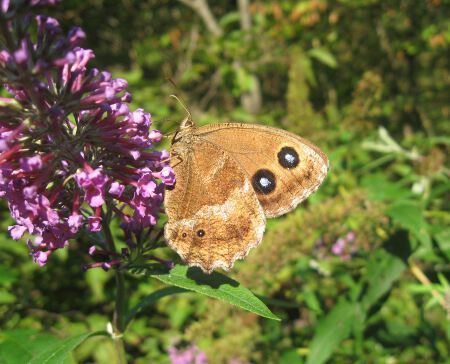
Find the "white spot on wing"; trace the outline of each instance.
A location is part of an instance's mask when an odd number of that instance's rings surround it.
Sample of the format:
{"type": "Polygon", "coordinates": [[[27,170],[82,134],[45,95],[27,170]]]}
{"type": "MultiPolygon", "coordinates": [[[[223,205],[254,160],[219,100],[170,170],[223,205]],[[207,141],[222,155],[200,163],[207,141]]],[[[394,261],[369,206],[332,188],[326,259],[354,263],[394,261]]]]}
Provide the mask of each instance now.
{"type": "Polygon", "coordinates": [[[296,196],[286,208],[279,209],[272,214],[266,216],[270,218],[279,216],[283,215],[292,210],[312,194],[317,191],[320,186],[327,175],[329,166],[328,163],[324,163],[324,159],[312,148],[304,144],[302,146],[303,152],[317,164],[320,164],[320,172],[317,177],[316,182],[311,188],[304,189],[302,194],[296,196]]]}

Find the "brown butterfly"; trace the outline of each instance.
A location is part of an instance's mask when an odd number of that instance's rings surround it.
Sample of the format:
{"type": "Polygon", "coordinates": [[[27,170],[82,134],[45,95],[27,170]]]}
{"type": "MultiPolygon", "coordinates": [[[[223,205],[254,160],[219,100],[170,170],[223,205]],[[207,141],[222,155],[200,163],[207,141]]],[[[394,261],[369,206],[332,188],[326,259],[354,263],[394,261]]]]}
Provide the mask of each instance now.
{"type": "Polygon", "coordinates": [[[308,141],[284,130],[260,125],[233,123],[213,124],[197,128],[189,115],[182,123],[172,141],[171,152],[171,162],[176,178],[176,185],[166,189],[165,204],[168,221],[165,227],[165,237],[169,245],[191,266],[197,266],[208,273],[219,267],[229,271],[237,259],[242,259],[261,242],[265,228],[266,218],[277,217],[290,211],[311,194],[316,191],[326,176],[329,164],[327,156],[317,147],[308,141]]]}

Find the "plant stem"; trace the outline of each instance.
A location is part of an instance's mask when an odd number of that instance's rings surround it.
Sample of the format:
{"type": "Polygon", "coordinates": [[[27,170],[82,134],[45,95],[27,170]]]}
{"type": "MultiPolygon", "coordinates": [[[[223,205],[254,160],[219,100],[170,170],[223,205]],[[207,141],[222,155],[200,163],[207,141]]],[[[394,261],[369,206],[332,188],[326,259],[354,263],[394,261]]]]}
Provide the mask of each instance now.
{"type": "MultiPolygon", "coordinates": [[[[113,329],[113,338],[117,356],[117,364],[126,364],[127,362],[125,349],[125,345],[123,337],[125,326],[126,295],[126,290],[123,270],[119,267],[115,269],[116,287],[116,291],[115,304],[112,323],[113,329]]],[[[114,240],[109,227],[108,220],[103,215],[103,228],[108,246],[110,251],[116,252],[114,240]]]]}
{"type": "Polygon", "coordinates": [[[445,309],[446,309],[446,303],[444,298],[434,287],[433,289],[433,285],[431,282],[421,269],[420,269],[418,265],[416,264],[411,260],[410,261],[410,269],[414,276],[425,286],[430,288],[430,291],[432,295],[441,306],[445,309]]]}
{"type": "Polygon", "coordinates": [[[120,364],[126,364],[127,362],[125,350],[125,344],[123,339],[124,329],[124,320],[126,304],[125,300],[126,294],[124,275],[120,268],[116,270],[116,295],[115,308],[113,316],[113,321],[114,339],[118,362],[120,364]]]}

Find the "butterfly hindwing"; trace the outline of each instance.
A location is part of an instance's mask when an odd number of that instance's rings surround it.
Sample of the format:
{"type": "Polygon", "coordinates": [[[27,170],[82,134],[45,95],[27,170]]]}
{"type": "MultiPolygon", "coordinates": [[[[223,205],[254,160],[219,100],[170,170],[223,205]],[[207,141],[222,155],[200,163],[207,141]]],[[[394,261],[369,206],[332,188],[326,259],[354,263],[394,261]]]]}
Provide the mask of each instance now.
{"type": "Polygon", "coordinates": [[[218,267],[229,270],[236,259],[241,259],[247,255],[250,249],[258,245],[262,238],[265,226],[265,216],[262,208],[252,188],[249,179],[238,163],[223,150],[215,145],[204,141],[194,136],[187,147],[182,138],[180,144],[172,150],[172,163],[176,177],[175,187],[166,189],[165,206],[169,219],[165,228],[165,236],[168,243],[189,265],[201,267],[205,272],[210,272],[218,267]]]}

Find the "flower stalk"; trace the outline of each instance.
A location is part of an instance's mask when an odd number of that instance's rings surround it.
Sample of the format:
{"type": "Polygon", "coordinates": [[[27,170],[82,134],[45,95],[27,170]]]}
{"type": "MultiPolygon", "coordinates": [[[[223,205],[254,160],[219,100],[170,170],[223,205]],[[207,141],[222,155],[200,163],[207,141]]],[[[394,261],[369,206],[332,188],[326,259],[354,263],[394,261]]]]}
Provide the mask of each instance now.
{"type": "Polygon", "coordinates": [[[125,364],[127,363],[125,347],[125,344],[123,336],[125,328],[125,320],[126,296],[126,292],[124,274],[120,269],[115,270],[116,280],[116,290],[115,307],[113,317],[113,329],[115,334],[113,338],[117,356],[119,364],[125,364]]]}
{"type": "MultiPolygon", "coordinates": [[[[123,271],[120,266],[115,269],[116,290],[112,326],[112,337],[114,341],[114,344],[118,361],[119,364],[127,364],[124,338],[123,337],[125,329],[125,318],[127,306],[125,280],[123,271]]],[[[110,251],[115,254],[117,251],[112,233],[108,224],[104,224],[103,228],[105,233],[105,238],[110,251]]]]}

